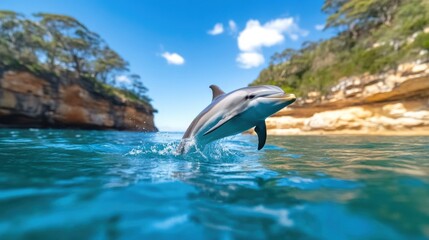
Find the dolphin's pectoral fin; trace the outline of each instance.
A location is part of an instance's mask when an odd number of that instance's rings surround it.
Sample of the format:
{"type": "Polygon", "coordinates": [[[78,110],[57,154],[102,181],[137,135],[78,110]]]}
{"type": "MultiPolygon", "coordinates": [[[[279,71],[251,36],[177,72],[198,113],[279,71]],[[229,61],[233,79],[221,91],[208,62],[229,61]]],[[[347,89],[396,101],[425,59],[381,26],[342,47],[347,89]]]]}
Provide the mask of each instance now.
{"type": "Polygon", "coordinates": [[[214,85],[210,85],[210,87],[212,91],[212,101],[217,97],[224,94],[224,93],[218,86],[214,85]]]}
{"type": "Polygon", "coordinates": [[[255,129],[254,129],[258,136],[258,150],[261,150],[264,146],[265,145],[267,136],[266,127],[265,121],[262,121],[256,125],[255,129]]]}
{"type": "Polygon", "coordinates": [[[220,120],[216,125],[211,128],[206,132],[202,135],[204,136],[214,131],[219,128],[230,120],[234,118],[236,115],[234,114],[232,114],[220,120]]]}

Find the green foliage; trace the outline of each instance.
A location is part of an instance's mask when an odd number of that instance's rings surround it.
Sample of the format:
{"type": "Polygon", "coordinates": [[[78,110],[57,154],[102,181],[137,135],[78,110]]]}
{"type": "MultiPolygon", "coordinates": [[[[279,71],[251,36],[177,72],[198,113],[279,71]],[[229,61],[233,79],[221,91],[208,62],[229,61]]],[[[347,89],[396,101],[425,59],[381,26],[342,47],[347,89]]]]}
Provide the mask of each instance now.
{"type": "Polygon", "coordinates": [[[416,46],[425,50],[429,51],[429,33],[423,33],[425,34],[420,34],[416,39],[414,43],[415,45],[416,46]]]}
{"type": "Polygon", "coordinates": [[[326,23],[326,27],[341,27],[347,29],[347,32],[351,34],[352,38],[356,39],[363,34],[367,33],[367,30],[384,24],[389,26],[397,8],[405,0],[326,0],[322,8],[323,11],[330,14],[326,23]]]}
{"type": "Polygon", "coordinates": [[[324,41],[304,43],[301,49],[286,49],[282,52],[274,54],[271,58],[270,66],[260,72],[258,78],[250,85],[273,84],[282,87],[285,91],[297,93],[298,95],[305,96],[311,91],[326,92],[343,77],[367,73],[378,73],[394,68],[402,62],[416,60],[423,57],[419,54],[419,50],[429,50],[429,34],[421,32],[429,25],[429,1],[425,0],[326,0],[322,10],[328,14],[326,28],[334,29],[338,32],[337,36],[324,41]],[[417,35],[414,42],[410,41],[413,35],[417,35]]]}
{"type": "Polygon", "coordinates": [[[429,4],[427,0],[411,0],[404,2],[403,6],[398,10],[398,16],[397,20],[396,25],[400,27],[398,30],[405,35],[409,35],[414,33],[420,30],[429,25],[429,4]]]}
{"type": "Polygon", "coordinates": [[[23,15],[10,11],[0,11],[0,67],[12,69],[23,69],[37,73],[43,72],[58,75],[63,72],[72,72],[74,76],[82,81],[90,81],[98,90],[110,95],[118,94],[134,101],[147,102],[151,101],[146,95],[147,91],[138,75],[129,73],[128,64],[120,55],[109,47],[99,35],[91,31],[77,20],[72,17],[62,15],[43,13],[35,14],[31,20],[23,15]],[[129,76],[129,84],[118,84],[117,80],[119,76],[129,76]],[[121,91],[114,89],[120,87],[121,91]],[[107,83],[113,86],[109,87],[107,83]]]}

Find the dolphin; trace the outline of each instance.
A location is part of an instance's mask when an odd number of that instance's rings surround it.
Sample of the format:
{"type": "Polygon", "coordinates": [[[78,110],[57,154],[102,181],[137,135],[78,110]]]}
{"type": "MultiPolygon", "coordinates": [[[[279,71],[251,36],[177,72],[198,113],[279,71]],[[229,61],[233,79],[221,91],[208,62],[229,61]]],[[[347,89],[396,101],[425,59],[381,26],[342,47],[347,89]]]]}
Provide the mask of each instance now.
{"type": "Polygon", "coordinates": [[[203,147],[208,143],[225,137],[241,133],[253,127],[258,136],[258,150],[262,149],[265,145],[267,133],[266,128],[265,119],[275,113],[294,102],[296,98],[294,94],[286,94],[280,87],[269,85],[253,86],[241,88],[225,94],[217,85],[211,85],[212,95],[212,101],[192,122],[186,131],[177,150],[179,154],[186,153],[192,145],[203,147]]]}

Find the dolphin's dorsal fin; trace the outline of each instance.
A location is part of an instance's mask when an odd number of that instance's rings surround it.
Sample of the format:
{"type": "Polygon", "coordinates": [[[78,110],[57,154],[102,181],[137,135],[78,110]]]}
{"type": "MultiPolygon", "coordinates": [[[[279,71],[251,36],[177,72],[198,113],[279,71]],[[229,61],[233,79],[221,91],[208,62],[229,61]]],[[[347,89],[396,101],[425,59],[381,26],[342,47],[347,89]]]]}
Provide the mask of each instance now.
{"type": "Polygon", "coordinates": [[[212,91],[212,101],[217,97],[225,93],[216,85],[210,85],[210,87],[212,91]]]}
{"type": "Polygon", "coordinates": [[[261,121],[263,122],[259,122],[256,126],[255,129],[254,129],[258,136],[258,150],[262,149],[264,147],[266,140],[267,134],[266,130],[266,126],[265,121],[261,121]]]}

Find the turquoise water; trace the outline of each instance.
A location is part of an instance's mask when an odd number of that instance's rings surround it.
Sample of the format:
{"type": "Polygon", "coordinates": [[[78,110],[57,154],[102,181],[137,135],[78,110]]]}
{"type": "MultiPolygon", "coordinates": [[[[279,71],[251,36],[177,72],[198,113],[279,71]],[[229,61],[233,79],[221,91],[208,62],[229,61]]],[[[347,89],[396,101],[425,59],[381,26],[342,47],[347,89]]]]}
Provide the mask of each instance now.
{"type": "Polygon", "coordinates": [[[256,151],[257,139],[253,136],[237,136],[209,146],[204,152],[181,156],[175,156],[175,149],[181,137],[181,133],[158,133],[154,134],[107,131],[78,131],[74,130],[2,129],[0,133],[0,239],[230,239],[429,239],[429,137],[386,137],[308,136],[269,137],[265,150],[256,151]]]}

